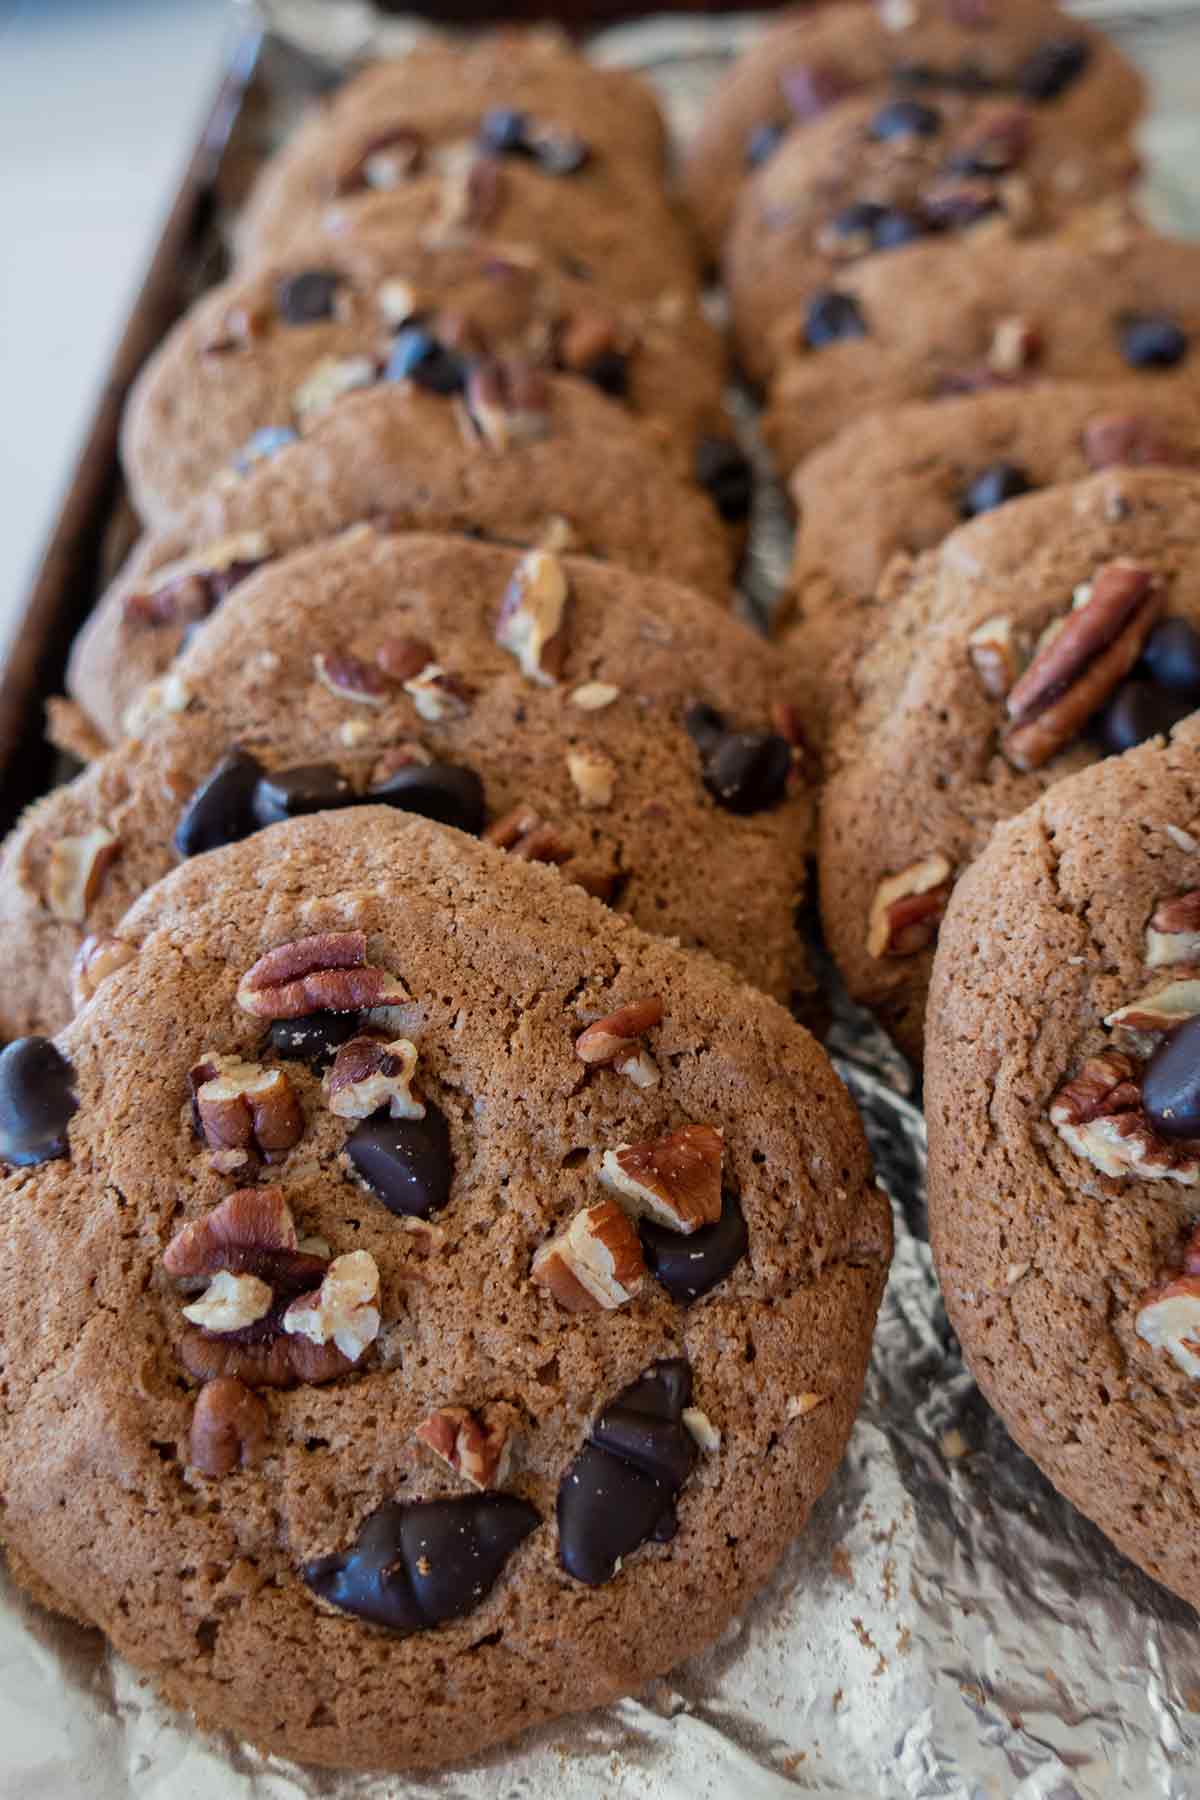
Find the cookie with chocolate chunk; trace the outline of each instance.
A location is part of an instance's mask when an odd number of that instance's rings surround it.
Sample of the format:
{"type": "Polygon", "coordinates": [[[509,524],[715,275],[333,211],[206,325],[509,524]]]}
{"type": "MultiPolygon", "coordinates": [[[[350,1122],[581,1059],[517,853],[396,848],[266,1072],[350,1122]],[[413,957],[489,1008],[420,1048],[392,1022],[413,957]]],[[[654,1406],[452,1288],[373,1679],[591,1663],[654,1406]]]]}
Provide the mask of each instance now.
{"type": "Polygon", "coordinates": [[[831,1477],[854,1420],[890,1252],[890,1222],[854,1108],[823,1053],[783,1009],[719,965],[644,934],[553,874],[432,824],[377,809],[287,823],[174,872],[125,917],[94,997],[56,1041],[22,1039],[0,1059],[0,1344],[7,1372],[0,1424],[3,1541],[39,1598],[95,1625],[178,1706],[303,1764],[382,1769],[442,1766],[563,1713],[613,1701],[714,1640],[770,1573],[831,1477]]]}
{"type": "Polygon", "coordinates": [[[1200,733],[1194,720],[1180,726],[1168,745],[1148,745],[1066,779],[1017,819],[1004,823],[956,888],[942,928],[930,995],[926,1085],[931,1239],[948,1313],[977,1381],[1014,1436],[1052,1482],[1141,1567],[1194,1606],[1200,1603],[1196,1497],[1188,1473],[1200,1367],[1200,1048],[1200,733]]]}
{"type": "Polygon", "coordinates": [[[800,131],[859,90],[926,100],[960,92],[1033,105],[1069,139],[1092,145],[1123,139],[1137,122],[1145,102],[1142,79],[1109,37],[1043,0],[880,0],[874,6],[843,4],[788,9],[734,66],[714,93],[685,164],[685,187],[702,234],[714,255],[723,241],[742,184],[754,170],[765,165],[792,130],[800,131]]]}
{"type": "Polygon", "coordinates": [[[136,382],[124,419],[121,450],[134,501],[147,524],[165,524],[214,478],[227,478],[305,431],[346,393],[390,382],[409,383],[451,401],[463,397],[479,360],[513,358],[589,382],[637,415],[682,473],[692,476],[702,441],[729,435],[721,398],[723,360],[720,340],[686,293],[664,290],[652,305],[622,304],[591,283],[565,275],[537,253],[481,241],[448,248],[394,240],[386,231],[315,238],[212,289],[170,332],[136,382]]]}
{"type": "Polygon", "coordinates": [[[1007,388],[870,414],[799,465],[790,485],[798,520],[788,595],[780,609],[780,645],[793,658],[805,719],[814,727],[829,716],[839,678],[838,661],[872,636],[895,583],[903,587],[903,574],[885,575],[890,561],[933,548],[962,523],[1026,494],[1112,466],[1200,466],[1200,396],[1179,385],[1129,382],[1109,384],[1040,383],[1029,389],[1007,388]]]}
{"type": "Polygon", "coordinates": [[[0,866],[0,912],[11,961],[1,1010],[6,1033],[58,1025],[70,1012],[70,965],[85,935],[106,933],[134,899],[181,857],[199,854],[284,817],[379,800],[494,839],[516,857],[546,861],[652,930],[710,950],[781,999],[807,979],[794,923],[811,825],[811,793],[780,659],[748,626],[690,591],[591,561],[423,535],[387,535],[365,526],[259,569],[237,585],[165,677],[145,690],[125,722],[137,735],[31,809],[7,845],[0,866]]]}
{"type": "Polygon", "coordinates": [[[602,558],[638,573],[666,577],[727,602],[732,576],[732,547],[715,509],[702,493],[673,474],[644,433],[619,406],[585,384],[509,363],[480,366],[463,396],[442,396],[409,383],[382,385],[351,394],[316,419],[309,433],[248,468],[243,477],[204,489],[169,528],[143,539],[76,639],[66,677],[69,691],[110,741],[120,739],[123,714],[145,684],[164,675],[181,647],[232,587],[257,566],[365,520],[386,521],[389,529],[460,531],[527,548],[542,544],[602,558]]]}
{"type": "Polygon", "coordinates": [[[1121,137],[1083,143],[1050,112],[1009,99],[938,93],[934,96],[871,96],[846,100],[822,121],[794,134],[740,195],[724,259],[737,349],[744,369],[759,380],[774,366],[776,334],[811,311],[810,336],[820,327],[819,298],[835,288],[842,272],[863,258],[893,253],[928,238],[961,241],[965,247],[1045,236],[1081,207],[1127,188],[1138,168],[1133,146],[1121,137]]]}
{"type": "Polygon", "coordinates": [[[1200,588],[1194,548],[1200,528],[1200,475],[1165,470],[1114,471],[1018,500],[963,527],[913,564],[907,581],[855,668],[845,716],[832,735],[832,773],[823,796],[820,854],[821,905],[827,940],[852,994],[875,1012],[914,1059],[921,1055],[925,1004],[938,926],[954,883],[987,843],[995,824],[1021,811],[1063,778],[1171,729],[1200,705],[1200,588]]]}
{"type": "Polygon", "coordinates": [[[981,246],[968,255],[935,241],[914,245],[901,256],[868,258],[846,269],[809,315],[793,318],[778,342],[784,361],[772,386],[763,428],[781,471],[788,474],[809,453],[863,414],[921,399],[935,399],[1046,380],[1113,381],[1135,376],[1156,388],[1179,382],[1195,392],[1200,385],[1200,244],[1152,234],[1106,204],[1079,214],[1057,238],[981,246]]]}

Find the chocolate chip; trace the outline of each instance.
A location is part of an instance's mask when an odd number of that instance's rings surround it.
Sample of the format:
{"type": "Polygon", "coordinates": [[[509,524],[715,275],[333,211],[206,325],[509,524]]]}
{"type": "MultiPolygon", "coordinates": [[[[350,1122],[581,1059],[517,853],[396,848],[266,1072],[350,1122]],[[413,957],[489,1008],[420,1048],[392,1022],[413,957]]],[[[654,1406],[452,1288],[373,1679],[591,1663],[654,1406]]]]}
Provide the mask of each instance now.
{"type": "Polygon", "coordinates": [[[284,448],[299,441],[299,435],[291,426],[266,426],[255,432],[233,459],[233,468],[240,475],[248,474],[256,463],[270,459],[284,448]]]}
{"type": "Polygon", "coordinates": [[[1026,99],[1042,103],[1058,98],[1083,74],[1091,58],[1091,47],[1085,40],[1074,38],[1049,39],[1037,47],[1017,70],[1015,84],[1019,93],[1026,99]]]}
{"type": "Polygon", "coordinates": [[[278,311],[287,324],[299,326],[325,321],[334,316],[338,291],[342,284],[342,278],[335,270],[311,269],[283,278],[276,285],[276,303],[278,311]]]}
{"type": "Polygon", "coordinates": [[[527,134],[528,118],[525,113],[509,108],[498,108],[490,111],[484,116],[479,129],[479,140],[482,147],[495,154],[511,154],[525,152],[528,144],[527,134]]]}
{"type": "Polygon", "coordinates": [[[869,242],[873,237],[876,226],[887,210],[881,203],[869,201],[855,201],[844,207],[836,214],[831,222],[832,231],[840,238],[863,238],[869,242]]]}
{"type": "Polygon", "coordinates": [[[1020,465],[1002,460],[984,468],[974,477],[964,492],[961,503],[962,516],[969,518],[994,510],[1008,501],[1031,491],[1033,484],[1026,469],[1020,465]]]}
{"type": "Polygon", "coordinates": [[[268,1037],[272,1048],[282,1059],[301,1061],[320,1074],[332,1061],[338,1048],[361,1030],[361,1017],[357,1012],[341,1013],[321,1011],[307,1015],[273,1022],[268,1037]]]}
{"type": "Polygon", "coordinates": [[[748,458],[736,443],[727,439],[705,437],[698,442],[694,455],[695,480],[709,493],[722,519],[731,524],[744,521],[749,515],[753,493],[753,470],[748,458]]]}
{"type": "Polygon", "coordinates": [[[868,127],[869,135],[878,141],[886,141],[899,137],[933,137],[942,130],[943,116],[937,108],[911,98],[902,98],[888,102],[875,113],[868,127]]]}
{"type": "Polygon", "coordinates": [[[626,353],[613,347],[601,351],[577,372],[603,392],[614,398],[624,399],[628,392],[628,357],[626,353]]]}
{"type": "Polygon", "coordinates": [[[394,1119],[385,1114],[375,1115],[359,1124],[346,1140],[345,1150],[357,1174],[393,1214],[427,1219],[444,1207],[449,1199],[453,1175],[453,1165],[448,1124],[443,1114],[427,1100],[425,1116],[420,1119],[394,1119]]]}
{"type": "Polygon", "coordinates": [[[927,236],[938,222],[930,217],[924,217],[898,207],[880,208],[880,215],[873,227],[871,238],[872,248],[878,252],[899,248],[927,236]]]}
{"type": "Polygon", "coordinates": [[[684,719],[685,728],[702,755],[708,755],[726,736],[725,717],[709,704],[698,702],[689,707],[684,719]]]}
{"type": "Polygon", "coordinates": [[[640,1223],[639,1230],[646,1264],[651,1273],[677,1302],[685,1304],[708,1292],[727,1276],[747,1252],[749,1239],[744,1216],[736,1196],[727,1191],[723,1197],[721,1217],[714,1223],[686,1236],[647,1220],[640,1223]]]}
{"type": "Polygon", "coordinates": [[[490,111],[482,121],[479,134],[480,147],[492,155],[520,155],[533,159],[546,174],[568,177],[582,169],[590,159],[590,148],[584,139],[573,133],[556,128],[540,126],[525,113],[503,108],[490,111]]]}
{"type": "Polygon", "coordinates": [[[1118,321],[1118,336],[1122,357],[1134,368],[1163,368],[1176,366],[1187,356],[1190,345],[1188,337],[1179,325],[1167,315],[1141,314],[1125,314],[1118,321]]]}
{"type": "Polygon", "coordinates": [[[979,94],[991,91],[998,85],[986,70],[973,58],[962,58],[958,64],[941,67],[926,63],[909,63],[896,66],[892,71],[891,79],[895,86],[922,89],[938,88],[972,94],[979,94]]]}
{"type": "Polygon", "coordinates": [[[792,763],[792,749],[785,739],[775,734],[759,732],[733,732],[726,735],[708,757],[703,773],[704,784],[712,796],[724,809],[739,815],[753,814],[774,807],[784,798],[792,763]]]}
{"type": "Polygon", "coordinates": [[[510,1494],[486,1493],[407,1504],[387,1501],[366,1519],[351,1550],[315,1559],[302,1567],[303,1580],[318,1597],[343,1611],[402,1634],[421,1631],[473,1611],[494,1586],[511,1554],[542,1521],[532,1506],[510,1494]]]}
{"type": "Polygon", "coordinates": [[[68,1156],[67,1125],[78,1108],[72,1067],[50,1040],[33,1035],[12,1041],[0,1054],[0,1161],[17,1166],[29,1166],[68,1156]]]}
{"type": "Polygon", "coordinates": [[[868,336],[866,323],[858,303],[852,295],[831,289],[818,291],[812,298],[807,309],[804,326],[804,340],[811,349],[818,350],[836,342],[868,336]]]}
{"type": "Polygon", "coordinates": [[[177,824],[173,841],[176,852],[186,858],[238,841],[250,835],[257,827],[253,805],[255,790],[263,774],[262,765],[248,752],[234,750],[225,755],[189,799],[177,824]]]}
{"type": "Polygon", "coordinates": [[[1154,628],[1145,644],[1139,666],[1157,683],[1166,689],[1193,697],[1200,696],[1200,633],[1183,618],[1167,618],[1154,628]]]}
{"type": "Polygon", "coordinates": [[[263,828],[286,820],[327,810],[337,810],[356,803],[358,797],[349,780],[332,765],[318,763],[262,774],[253,791],[252,808],[256,827],[263,828]]]}
{"type": "Polygon", "coordinates": [[[675,1502],[696,1461],[697,1447],[681,1418],[692,1397],[691,1369],[684,1359],[672,1359],[654,1364],[640,1379],[621,1392],[596,1421],[584,1447],[566,1471],[559,1489],[557,1507],[561,1561],[567,1572],[585,1584],[598,1587],[612,1578],[620,1561],[651,1538],[667,1542],[676,1530],[675,1502]]]}
{"type": "Polygon", "coordinates": [[[767,123],[756,126],[750,133],[746,141],[745,152],[745,161],[748,168],[758,168],[768,161],[775,152],[785,134],[785,126],[778,124],[767,123]]]}
{"type": "Polygon", "coordinates": [[[448,763],[419,764],[413,763],[400,768],[386,779],[369,789],[363,798],[367,802],[389,805],[430,819],[477,837],[482,831],[486,816],[483,784],[474,770],[448,763]]]}
{"type": "Polygon", "coordinates": [[[1169,1139],[1188,1139],[1200,1136],[1200,1017],[1193,1017],[1177,1027],[1165,1037],[1146,1065],[1142,1087],[1143,1105],[1150,1124],[1162,1136],[1169,1139]]]}
{"type": "Polygon", "coordinates": [[[1121,684],[1096,718],[1094,728],[1104,751],[1109,754],[1120,754],[1156,736],[1164,734],[1194,711],[1200,703],[1195,695],[1173,693],[1151,681],[1132,679],[1121,684]]]}
{"type": "Polygon", "coordinates": [[[456,394],[464,389],[469,369],[466,359],[442,345],[432,333],[417,325],[403,327],[396,337],[383,375],[387,381],[410,380],[423,389],[445,396],[456,394]]]}

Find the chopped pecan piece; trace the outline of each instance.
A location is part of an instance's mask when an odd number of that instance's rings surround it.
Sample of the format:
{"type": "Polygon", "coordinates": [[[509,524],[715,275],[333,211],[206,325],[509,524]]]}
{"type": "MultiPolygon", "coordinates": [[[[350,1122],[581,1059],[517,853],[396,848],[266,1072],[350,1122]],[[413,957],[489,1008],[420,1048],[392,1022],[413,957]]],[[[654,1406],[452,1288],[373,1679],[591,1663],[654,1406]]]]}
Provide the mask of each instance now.
{"type": "Polygon", "coordinates": [[[1019,316],[1010,316],[997,321],[986,358],[990,372],[1003,377],[1012,377],[1026,370],[1037,360],[1042,348],[1041,334],[1037,327],[1028,320],[1019,316]]]}
{"type": "Polygon", "coordinates": [[[193,554],[160,567],[149,577],[146,585],[129,593],[124,602],[124,617],[129,624],[155,626],[194,624],[208,617],[233,588],[271,557],[271,545],[265,534],[254,532],[231,536],[208,545],[193,554]]]}
{"type": "Polygon", "coordinates": [[[337,1116],[354,1119],[364,1119],[386,1106],[393,1118],[424,1118],[427,1109],[413,1094],[410,1086],[418,1061],[417,1047],[409,1040],[400,1037],[389,1042],[366,1035],[354,1037],[341,1046],[332,1065],[324,1077],[324,1088],[330,1110],[337,1116]]]}
{"type": "Polygon", "coordinates": [[[1068,1146],[1108,1177],[1173,1180],[1185,1186],[1200,1183],[1200,1149],[1184,1141],[1169,1144],[1152,1130],[1143,1110],[1140,1085],[1141,1065],[1135,1058],[1107,1049],[1085,1062],[1079,1072],[1056,1093],[1049,1110],[1049,1119],[1068,1146]]]}
{"type": "Polygon", "coordinates": [[[138,953],[133,946],[110,934],[92,934],[84,939],[74,959],[72,969],[72,995],[74,1004],[77,1009],[87,1002],[106,978],[134,959],[138,953]]]}
{"type": "Polygon", "coordinates": [[[522,361],[485,359],[475,364],[468,377],[465,395],[465,410],[469,421],[480,439],[494,452],[503,453],[512,448],[527,445],[546,436],[550,429],[550,390],[544,374],[532,364],[522,361]]]}
{"type": "Polygon", "coordinates": [[[1044,640],[1028,669],[1008,694],[1007,709],[1011,723],[1003,738],[1004,751],[1014,766],[1025,771],[1040,768],[1072,740],[1133,667],[1165,603],[1165,588],[1150,570],[1126,561],[1114,561],[1099,568],[1083,603],[1075,608],[1052,638],[1044,640]]]}
{"type": "Polygon", "coordinates": [[[366,662],[350,653],[322,652],[313,656],[314,669],[320,683],[338,698],[374,706],[385,705],[392,685],[380,667],[366,662]]]}
{"type": "Polygon", "coordinates": [[[622,1195],[636,1216],[646,1215],[672,1230],[688,1235],[721,1218],[723,1139],[722,1131],[708,1124],[691,1124],[657,1139],[605,1151],[600,1169],[600,1181],[622,1195]]]}
{"type": "Polygon", "coordinates": [[[47,904],[52,914],[63,921],[78,924],[83,922],[98,893],[106,871],[119,853],[120,839],[105,827],[97,827],[83,835],[58,839],[50,848],[47,881],[47,904]]]}
{"type": "Polygon", "coordinates": [[[417,1427],[414,1435],[455,1472],[474,1487],[481,1490],[500,1487],[505,1480],[511,1455],[513,1410],[507,1405],[487,1407],[483,1416],[463,1407],[449,1406],[437,1409],[417,1427]]]}
{"type": "Polygon", "coordinates": [[[1147,930],[1146,962],[1149,967],[1164,967],[1200,961],[1200,888],[1174,897],[1159,904],[1152,915],[1147,930]]]}
{"type": "Polygon", "coordinates": [[[983,689],[992,698],[1004,698],[1008,693],[1021,670],[1011,619],[995,614],[981,623],[968,637],[968,654],[983,689]]]}
{"type": "Polygon", "coordinates": [[[273,1161],[295,1145],[303,1135],[304,1116],[291,1081],[285,1071],[208,1052],[189,1075],[197,1122],[208,1148],[220,1152],[242,1152],[246,1161],[254,1154],[273,1161]]]}
{"type": "Polygon", "coordinates": [[[1192,1379],[1200,1378],[1200,1273],[1185,1273],[1149,1291],[1140,1301],[1135,1323],[1137,1334],[1154,1349],[1165,1349],[1179,1367],[1192,1379]]]}
{"type": "Polygon", "coordinates": [[[466,235],[486,230],[495,217],[502,203],[507,185],[504,172],[496,158],[475,155],[469,160],[460,161],[448,168],[443,177],[438,213],[426,232],[424,241],[432,247],[456,241],[466,235]]]}
{"type": "Polygon", "coordinates": [[[867,953],[875,958],[911,956],[934,942],[951,893],[951,866],[943,855],[935,853],[886,878],[880,883],[873,900],[868,923],[867,953]]]}
{"type": "Polygon", "coordinates": [[[569,750],[566,755],[567,770],[584,809],[602,809],[611,804],[615,788],[617,771],[611,759],[602,752],[588,749],[569,750]]]}
{"type": "Polygon", "coordinates": [[[423,669],[436,662],[436,656],[432,646],[424,639],[408,636],[385,639],[376,652],[376,661],[383,673],[393,681],[403,684],[420,674],[423,669]]]}
{"type": "Polygon", "coordinates": [[[572,854],[554,827],[531,807],[521,803],[486,829],[483,838],[520,859],[556,864],[566,863],[572,854]]]}
{"type": "Polygon", "coordinates": [[[343,395],[356,389],[374,384],[378,377],[378,366],[373,358],[366,356],[354,356],[343,358],[328,357],[319,361],[292,395],[292,407],[298,419],[303,420],[324,410],[343,395]]]}
{"type": "Polygon", "coordinates": [[[655,997],[629,1003],[589,1025],[577,1038],[575,1044],[576,1053],[583,1062],[594,1065],[610,1063],[625,1058],[639,1049],[639,1041],[645,1032],[661,1022],[663,1015],[662,1001],[655,997]]]}
{"type": "Polygon", "coordinates": [[[619,698],[621,689],[611,683],[592,681],[583,684],[572,692],[570,697],[571,703],[582,710],[590,712],[605,709],[619,698]]]}
{"type": "Polygon", "coordinates": [[[1083,432],[1083,450],[1089,464],[1095,471],[1116,466],[1185,465],[1196,459],[1176,445],[1154,421],[1138,414],[1109,413],[1097,416],[1088,422],[1083,432]]]}
{"type": "Polygon", "coordinates": [[[214,1275],[206,1291],[198,1300],[183,1308],[183,1315],[191,1323],[213,1334],[222,1335],[240,1331],[266,1317],[273,1303],[273,1291],[270,1285],[255,1275],[222,1270],[214,1275]]]}
{"type": "Polygon", "coordinates": [[[573,372],[586,372],[608,353],[625,351],[628,347],[622,327],[615,315],[598,310],[580,311],[567,321],[560,335],[559,360],[564,368],[573,372]]]}
{"type": "Polygon", "coordinates": [[[476,690],[459,677],[444,670],[438,663],[430,661],[414,676],[404,680],[403,687],[411,698],[420,717],[428,722],[436,723],[467,716],[476,690]]]}
{"type": "Polygon", "coordinates": [[[615,1309],[633,1298],[644,1280],[645,1268],[640,1241],[631,1221],[615,1201],[605,1199],[578,1212],[565,1229],[538,1249],[532,1261],[531,1278],[550,1292],[554,1299],[570,1313],[615,1309]]]}
{"type": "Polygon", "coordinates": [[[238,1466],[251,1466],[260,1459],[269,1438],[269,1423],[266,1405],[243,1382],[234,1377],[221,1377],[206,1383],[196,1400],[190,1431],[189,1464],[206,1477],[222,1477],[238,1466]]]}
{"type": "Polygon", "coordinates": [[[360,931],[324,932],[282,945],[262,956],[243,977],[237,989],[237,1004],[256,1017],[273,1020],[303,1016],[314,1011],[357,1011],[404,1001],[410,998],[402,982],[386,971],[367,963],[366,935],[360,931]]]}
{"type": "Polygon", "coordinates": [[[337,1257],[329,1264],[319,1289],[293,1301],[283,1316],[282,1324],[285,1334],[304,1337],[317,1346],[332,1344],[352,1363],[357,1363],[378,1335],[381,1321],[379,1307],[380,1285],[377,1265],[370,1253],[359,1251],[337,1257]]]}
{"type": "Polygon", "coordinates": [[[721,1443],[721,1434],[704,1412],[699,1408],[693,1406],[684,1408],[681,1415],[682,1423],[702,1450],[709,1454],[714,1454],[719,1450],[721,1443]]]}
{"type": "Polygon", "coordinates": [[[423,136],[412,127],[396,126],[376,135],[366,142],[335,178],[334,191],[337,196],[343,197],[365,189],[391,190],[418,171],[423,159],[425,146],[423,136]]]}
{"type": "Polygon", "coordinates": [[[1177,981],[1164,988],[1146,993],[1112,1013],[1104,1022],[1111,1028],[1123,1028],[1128,1031],[1153,1037],[1165,1033],[1184,1021],[1200,1013],[1200,978],[1177,981]]]}
{"type": "Polygon", "coordinates": [[[184,679],[173,670],[161,679],[147,683],[126,707],[121,718],[121,729],[125,736],[137,740],[144,738],[160,720],[186,711],[191,704],[192,694],[184,679]]]}
{"type": "Polygon", "coordinates": [[[562,672],[567,647],[565,626],[570,591],[564,569],[555,555],[536,549],[522,558],[515,569],[504,598],[496,630],[496,642],[516,658],[525,677],[541,685],[554,686],[562,672]]]}

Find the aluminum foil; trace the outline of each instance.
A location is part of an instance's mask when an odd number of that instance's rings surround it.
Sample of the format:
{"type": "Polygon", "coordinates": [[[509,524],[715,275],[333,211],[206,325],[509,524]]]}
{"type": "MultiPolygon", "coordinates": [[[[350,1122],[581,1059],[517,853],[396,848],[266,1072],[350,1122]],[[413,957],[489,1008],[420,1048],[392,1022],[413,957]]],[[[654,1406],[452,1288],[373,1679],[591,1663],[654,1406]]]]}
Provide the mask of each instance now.
{"type": "MultiPolygon", "coordinates": [[[[0,1796],[14,1800],[289,1800],[318,1795],[344,1800],[571,1800],[603,1794],[636,1800],[772,1800],[799,1792],[855,1800],[1187,1800],[1200,1796],[1200,1626],[1194,1613],[1128,1564],[1034,1469],[978,1396],[941,1309],[925,1234],[924,1131],[911,1072],[876,1030],[842,1003],[832,1037],[840,1068],[859,1104],[896,1218],[897,1245],[862,1410],[839,1474],[768,1586],[709,1652],[622,1704],[548,1727],[465,1767],[423,1780],[315,1774],[188,1725],[92,1633],[52,1618],[26,1602],[0,1574],[0,1796]]],[[[1200,7],[1129,8],[1094,0],[1081,11],[1113,21],[1153,69],[1170,101],[1151,124],[1160,208],[1179,227],[1200,219],[1200,7]]],[[[683,126],[747,23],[671,19],[608,33],[600,53],[652,71],[683,126]]],[[[406,27],[382,26],[359,0],[317,8],[305,0],[260,0],[277,22],[294,24],[305,49],[333,62],[405,40],[406,27]]],[[[767,490],[755,542],[763,579],[778,569],[783,546],[780,509],[767,490]]]]}

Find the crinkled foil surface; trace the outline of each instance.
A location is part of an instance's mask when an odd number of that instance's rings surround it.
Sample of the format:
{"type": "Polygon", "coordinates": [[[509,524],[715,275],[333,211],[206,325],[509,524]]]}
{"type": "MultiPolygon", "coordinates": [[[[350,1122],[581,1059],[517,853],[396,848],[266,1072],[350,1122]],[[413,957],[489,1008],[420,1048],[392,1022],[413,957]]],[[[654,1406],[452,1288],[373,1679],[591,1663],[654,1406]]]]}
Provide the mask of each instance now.
{"type": "MultiPolygon", "coordinates": [[[[864,1022],[843,1009],[833,1034],[840,1067],[861,1108],[896,1219],[897,1249],[861,1414],[843,1465],[805,1532],[754,1604],[707,1654],[622,1705],[548,1727],[511,1748],[431,1779],[325,1775],[264,1757],[221,1735],[196,1732],[97,1638],[33,1608],[0,1576],[0,1795],[16,1800],[293,1800],[314,1794],[344,1800],[564,1800],[601,1794],[649,1800],[772,1800],[795,1792],[868,1800],[1200,1800],[1200,1626],[1194,1613],[1133,1568],[1044,1481],[984,1405],[964,1367],[939,1301],[924,1230],[924,1130],[906,1067],[864,1022]]],[[[1121,8],[1095,0],[1084,11],[1115,26],[1155,79],[1159,104],[1148,133],[1156,211],[1181,229],[1200,222],[1200,7],[1121,8]]],[[[599,40],[604,57],[637,63],[654,74],[682,130],[748,23],[674,18],[620,29],[599,40]]],[[[260,0],[306,49],[338,60],[406,40],[405,26],[380,26],[359,0],[260,0]]],[[[756,545],[758,579],[781,567],[780,510],[765,494],[756,545]]]]}

